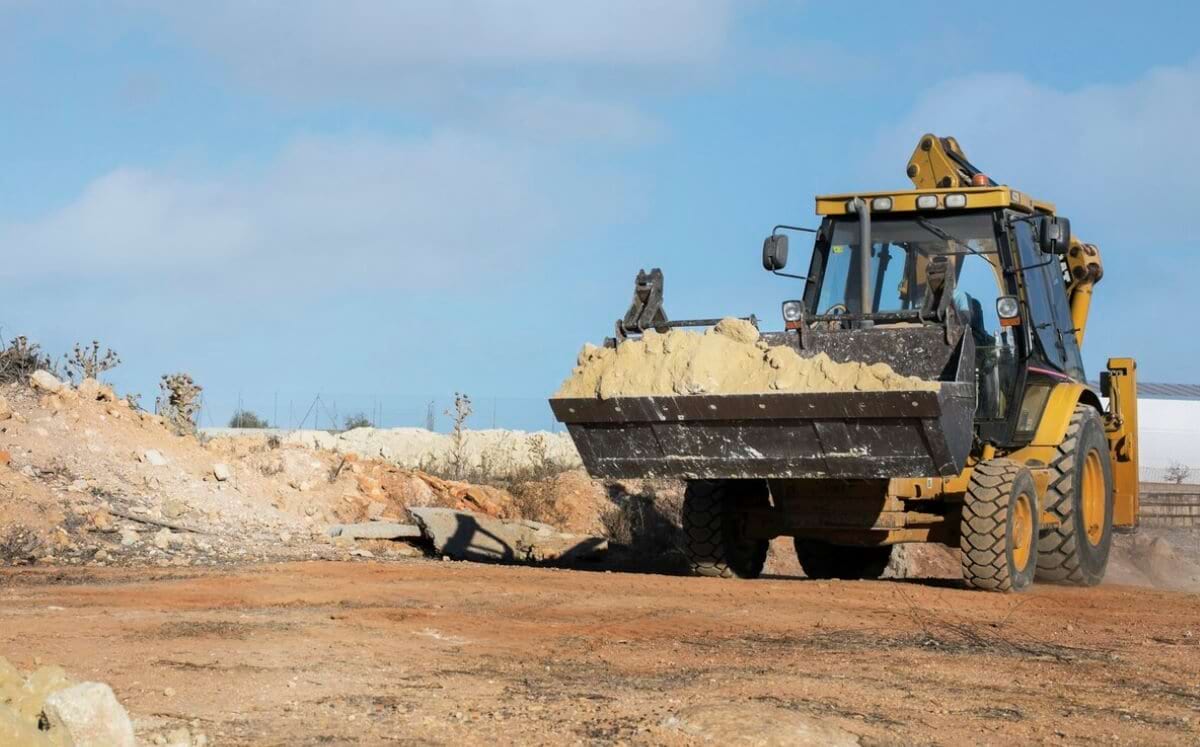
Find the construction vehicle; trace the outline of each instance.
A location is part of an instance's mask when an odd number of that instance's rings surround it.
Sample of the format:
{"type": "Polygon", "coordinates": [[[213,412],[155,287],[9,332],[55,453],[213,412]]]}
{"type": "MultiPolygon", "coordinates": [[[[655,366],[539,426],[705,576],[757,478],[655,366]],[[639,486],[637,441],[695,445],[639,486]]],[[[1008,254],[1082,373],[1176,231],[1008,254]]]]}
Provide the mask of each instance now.
{"type": "MultiPolygon", "coordinates": [[[[690,567],[700,575],[751,578],[761,574],[770,539],[790,535],[805,575],[816,578],[878,578],[897,543],[934,542],[961,549],[963,579],[972,588],[1020,592],[1037,579],[1093,586],[1103,580],[1114,530],[1135,530],[1139,519],[1136,366],[1130,358],[1110,358],[1096,389],[1087,383],[1081,356],[1092,292],[1103,273],[1099,250],[1077,238],[1052,204],[996,182],[970,163],[955,139],[923,135],[907,167],[915,189],[817,196],[818,229],[778,226],[763,244],[763,268],[799,283],[798,298],[782,303],[783,331],[762,333],[767,344],[792,346],[802,357],[825,353],[836,361],[885,362],[898,373],[938,382],[936,391],[868,391],[553,399],[552,410],[566,425],[591,476],[598,478],[673,478],[687,480],[682,519],[690,567]],[[796,230],[816,234],[809,269],[805,276],[785,274],[789,234],[796,230]]],[[[662,273],[639,272],[633,303],[608,345],[653,329],[714,324],[716,319],[670,321],[663,310],[662,273]]]]}

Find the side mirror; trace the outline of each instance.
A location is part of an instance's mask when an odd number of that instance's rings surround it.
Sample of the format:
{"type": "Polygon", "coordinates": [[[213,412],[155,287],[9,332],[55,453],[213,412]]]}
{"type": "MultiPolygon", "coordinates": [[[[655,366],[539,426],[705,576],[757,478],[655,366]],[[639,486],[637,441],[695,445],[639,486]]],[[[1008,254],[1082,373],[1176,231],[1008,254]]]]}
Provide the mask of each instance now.
{"type": "Polygon", "coordinates": [[[1061,217],[1052,218],[1048,217],[1042,219],[1039,235],[1039,245],[1042,251],[1047,254],[1065,254],[1069,248],[1071,240],[1070,223],[1068,219],[1061,217]]]}
{"type": "Polygon", "coordinates": [[[783,234],[774,234],[763,240],[762,261],[764,269],[773,272],[781,270],[786,266],[788,259],[788,237],[783,234]]]}

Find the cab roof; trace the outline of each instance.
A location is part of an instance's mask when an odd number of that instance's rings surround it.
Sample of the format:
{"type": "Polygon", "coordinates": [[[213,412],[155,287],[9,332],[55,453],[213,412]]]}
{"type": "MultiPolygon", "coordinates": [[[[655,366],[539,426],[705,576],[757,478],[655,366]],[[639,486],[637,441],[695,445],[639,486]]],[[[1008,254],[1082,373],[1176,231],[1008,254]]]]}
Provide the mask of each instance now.
{"type": "MultiPolygon", "coordinates": [[[[1027,194],[1003,185],[995,186],[935,189],[901,190],[823,195],[816,197],[816,214],[823,216],[855,214],[849,202],[858,196],[872,205],[872,214],[918,212],[927,214],[932,213],[985,208],[1011,208],[1022,212],[1055,214],[1055,207],[1052,203],[1036,200],[1027,194]],[[950,208],[945,206],[947,195],[963,195],[963,205],[950,208]],[[935,197],[932,206],[918,207],[918,198],[927,195],[935,197]],[[883,203],[878,198],[891,198],[891,207],[886,209],[879,209],[875,206],[883,203]]],[[[927,197],[922,203],[931,202],[927,197]]]]}

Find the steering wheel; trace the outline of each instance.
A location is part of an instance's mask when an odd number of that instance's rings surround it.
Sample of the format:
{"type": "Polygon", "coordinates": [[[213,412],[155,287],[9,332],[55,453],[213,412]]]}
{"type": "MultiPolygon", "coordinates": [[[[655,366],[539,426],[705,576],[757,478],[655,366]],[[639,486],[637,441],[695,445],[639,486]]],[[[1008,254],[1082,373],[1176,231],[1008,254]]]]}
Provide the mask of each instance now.
{"type": "MultiPolygon", "coordinates": [[[[825,310],[824,315],[833,315],[838,316],[849,313],[846,305],[842,303],[835,303],[825,310]]],[[[818,328],[819,325],[823,325],[830,329],[839,329],[844,327],[845,322],[841,320],[814,321],[811,328],[818,328]]]]}

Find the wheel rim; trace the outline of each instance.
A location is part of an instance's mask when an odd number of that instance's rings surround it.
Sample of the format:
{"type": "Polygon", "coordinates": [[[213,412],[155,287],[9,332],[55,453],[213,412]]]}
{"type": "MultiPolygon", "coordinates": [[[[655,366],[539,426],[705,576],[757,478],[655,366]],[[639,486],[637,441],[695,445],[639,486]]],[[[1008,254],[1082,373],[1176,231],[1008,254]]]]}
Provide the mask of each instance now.
{"type": "Polygon", "coordinates": [[[1028,567],[1033,541],[1033,509],[1030,497],[1023,493],[1017,497],[1013,512],[1012,533],[1012,551],[1013,561],[1017,571],[1023,571],[1028,567]]]}
{"type": "Polygon", "coordinates": [[[1083,467],[1083,472],[1080,485],[1083,526],[1089,543],[1094,546],[1099,545],[1103,537],[1106,518],[1105,481],[1099,451],[1093,450],[1088,452],[1083,467]]]}

